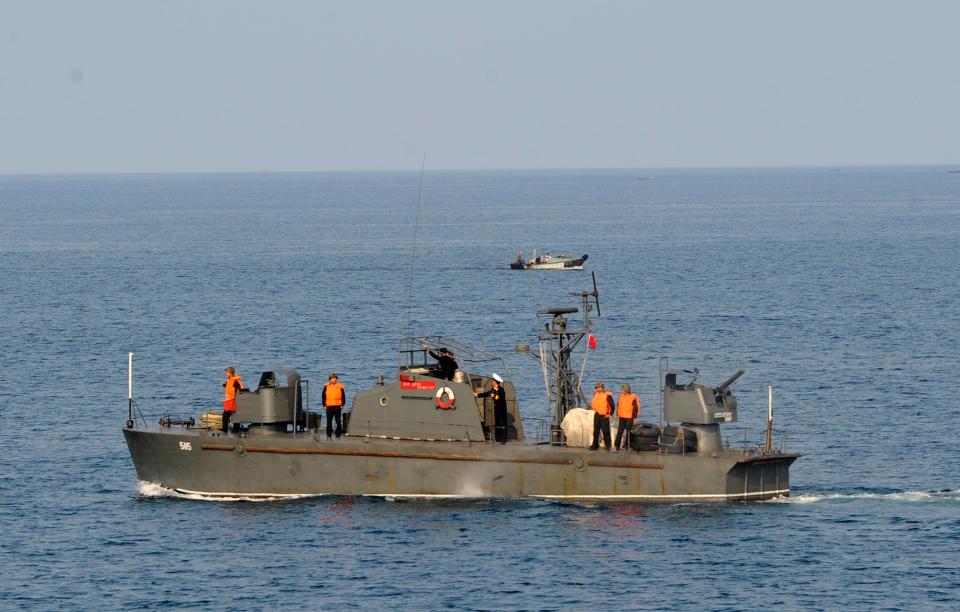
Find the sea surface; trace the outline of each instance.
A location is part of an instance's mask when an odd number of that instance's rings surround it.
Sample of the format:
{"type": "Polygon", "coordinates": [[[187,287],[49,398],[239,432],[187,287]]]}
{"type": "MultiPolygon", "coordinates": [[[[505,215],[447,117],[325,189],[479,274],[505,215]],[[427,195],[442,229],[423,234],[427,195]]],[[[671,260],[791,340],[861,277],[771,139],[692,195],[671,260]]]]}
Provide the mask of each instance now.
{"type": "Polygon", "coordinates": [[[420,198],[420,173],[0,176],[0,411],[4,434],[0,460],[0,609],[437,609],[956,610],[960,605],[960,175],[944,167],[886,168],[425,172],[420,198]],[[591,290],[596,271],[602,313],[585,367],[587,381],[630,382],[640,395],[644,420],[659,420],[659,364],[700,369],[702,382],[717,384],[741,367],[749,371],[736,384],[741,418],[725,430],[732,444],[763,442],[769,385],[774,391],[776,442],[804,455],[792,467],[792,497],[768,503],[682,504],[565,503],[526,499],[420,500],[320,497],[281,501],[206,501],[174,496],[137,479],[120,431],[127,418],[127,352],[134,352],[134,398],[151,423],[162,415],[195,416],[219,406],[224,366],[234,365],[250,386],[264,369],[291,366],[318,385],[335,369],[351,394],[396,371],[398,340],[407,333],[450,335],[502,356],[520,395],[530,433],[546,415],[542,373],[515,345],[535,342],[541,308],[575,305],[571,292],[591,290]],[[584,272],[517,272],[506,269],[518,250],[590,255],[584,272]]]}

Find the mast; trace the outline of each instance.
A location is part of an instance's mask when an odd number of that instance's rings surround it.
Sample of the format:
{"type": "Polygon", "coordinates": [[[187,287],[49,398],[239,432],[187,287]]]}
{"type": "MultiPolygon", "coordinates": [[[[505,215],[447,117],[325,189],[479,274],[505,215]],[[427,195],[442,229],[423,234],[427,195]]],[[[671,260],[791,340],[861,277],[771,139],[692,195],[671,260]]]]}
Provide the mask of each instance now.
{"type": "Polygon", "coordinates": [[[593,279],[593,291],[577,292],[570,294],[581,299],[581,307],[569,307],[549,308],[538,311],[538,316],[551,316],[551,320],[538,335],[540,346],[541,363],[547,385],[548,401],[553,413],[551,417],[550,440],[551,444],[563,444],[565,440],[560,425],[568,411],[586,403],[582,390],[580,377],[573,367],[572,353],[592,330],[593,324],[590,314],[594,307],[588,302],[591,295],[596,302],[598,317],[600,312],[595,273],[593,279]],[[564,315],[577,313],[582,312],[582,322],[580,328],[568,327],[568,320],[564,315]]]}

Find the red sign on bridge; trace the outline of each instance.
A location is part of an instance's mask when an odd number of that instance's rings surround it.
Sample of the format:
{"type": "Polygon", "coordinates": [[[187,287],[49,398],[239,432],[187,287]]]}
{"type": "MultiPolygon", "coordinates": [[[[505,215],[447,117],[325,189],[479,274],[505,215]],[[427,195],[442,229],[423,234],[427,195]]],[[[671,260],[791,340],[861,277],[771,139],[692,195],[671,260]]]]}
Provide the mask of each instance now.
{"type": "Polygon", "coordinates": [[[430,380],[405,380],[401,379],[400,384],[400,388],[403,390],[414,390],[419,391],[434,390],[436,387],[436,381],[430,380]]]}

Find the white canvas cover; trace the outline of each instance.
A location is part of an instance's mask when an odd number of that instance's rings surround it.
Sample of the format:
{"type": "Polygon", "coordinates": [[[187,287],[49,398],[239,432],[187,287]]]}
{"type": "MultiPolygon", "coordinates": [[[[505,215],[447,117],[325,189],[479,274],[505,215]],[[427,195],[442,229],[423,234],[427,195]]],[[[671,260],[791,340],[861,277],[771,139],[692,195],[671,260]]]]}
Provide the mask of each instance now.
{"type": "MultiPolygon", "coordinates": [[[[594,414],[593,410],[579,408],[575,408],[568,411],[561,424],[561,428],[566,436],[566,445],[573,447],[588,447],[592,444],[594,414]]],[[[600,435],[600,445],[603,446],[603,439],[600,435]]]]}

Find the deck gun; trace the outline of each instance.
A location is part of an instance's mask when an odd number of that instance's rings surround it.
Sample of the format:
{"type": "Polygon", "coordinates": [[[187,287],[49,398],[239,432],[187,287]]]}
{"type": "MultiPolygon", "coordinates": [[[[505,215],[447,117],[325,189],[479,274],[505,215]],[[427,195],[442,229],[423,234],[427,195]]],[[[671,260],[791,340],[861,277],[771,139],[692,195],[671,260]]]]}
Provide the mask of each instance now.
{"type": "Polygon", "coordinates": [[[719,452],[723,447],[718,424],[725,422],[733,422],[737,420],[737,401],[730,389],[731,385],[747,371],[742,368],[716,387],[710,387],[697,383],[699,369],[692,370],[669,370],[665,376],[663,391],[663,417],[669,422],[680,422],[683,428],[695,432],[697,440],[695,449],[701,452],[719,452]],[[680,374],[688,374],[692,378],[685,384],[679,384],[676,377],[680,374]]]}
{"type": "Polygon", "coordinates": [[[737,421],[737,401],[730,389],[731,385],[747,371],[742,368],[716,387],[708,387],[696,382],[700,371],[695,370],[671,370],[666,374],[663,395],[665,420],[690,424],[705,424],[737,421]],[[685,384],[678,383],[677,377],[681,374],[691,375],[691,380],[685,384]]]}

